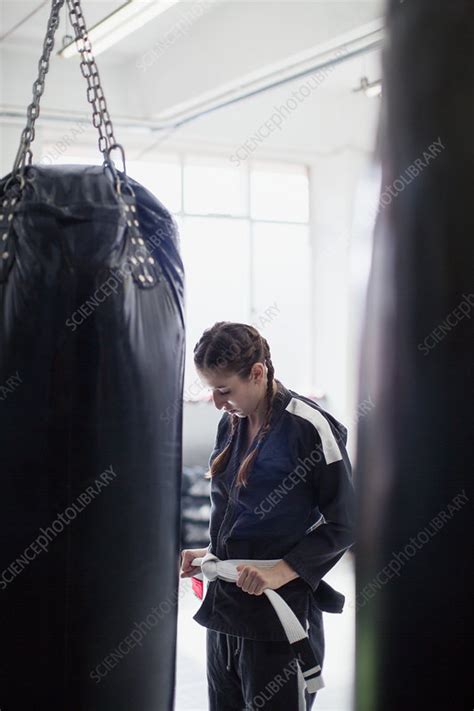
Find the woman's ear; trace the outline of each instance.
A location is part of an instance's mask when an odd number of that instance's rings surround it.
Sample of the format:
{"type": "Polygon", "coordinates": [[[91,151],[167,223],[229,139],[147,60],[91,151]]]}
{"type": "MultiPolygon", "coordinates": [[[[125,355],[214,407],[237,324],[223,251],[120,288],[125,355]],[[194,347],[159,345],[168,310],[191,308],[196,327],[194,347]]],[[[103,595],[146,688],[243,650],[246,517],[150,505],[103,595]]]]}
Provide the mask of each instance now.
{"type": "Polygon", "coordinates": [[[263,364],[258,362],[253,364],[250,375],[252,381],[257,385],[262,381],[265,373],[265,368],[263,364]]]}

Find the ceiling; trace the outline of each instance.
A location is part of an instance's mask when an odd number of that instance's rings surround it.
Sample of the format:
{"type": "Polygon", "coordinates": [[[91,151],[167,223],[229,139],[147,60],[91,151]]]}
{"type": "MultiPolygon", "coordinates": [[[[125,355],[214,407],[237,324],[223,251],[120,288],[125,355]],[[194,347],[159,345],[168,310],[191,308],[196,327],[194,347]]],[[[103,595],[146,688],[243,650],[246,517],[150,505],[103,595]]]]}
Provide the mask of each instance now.
{"type": "MultiPolygon", "coordinates": [[[[252,86],[252,81],[265,82],[267,77],[278,79],[299,62],[323,56],[346,42],[349,48],[362,37],[382,26],[383,2],[379,0],[190,0],[179,2],[99,56],[98,61],[109,104],[115,117],[129,117],[138,122],[166,122],[184,114],[199,113],[199,109],[229,96],[243,86],[252,86]],[[174,40],[147,71],[139,71],[140,62],[175,31],[174,40]],[[188,21],[184,32],[176,37],[176,28],[183,19],[188,21]]],[[[0,0],[0,53],[2,60],[0,92],[0,117],[9,122],[15,110],[22,124],[26,103],[29,99],[52,0],[0,0]]],[[[284,140],[293,145],[323,122],[322,136],[328,136],[323,103],[327,104],[327,127],[337,123],[341,113],[322,100],[331,94],[349,97],[365,74],[372,80],[380,78],[380,51],[370,51],[337,65],[305,102],[305,107],[285,130],[284,140]]],[[[217,138],[250,132],[272,112],[274,104],[286,100],[302,82],[300,78],[204,117],[180,129],[180,135],[194,134],[205,126],[207,136],[217,138]]],[[[47,90],[42,100],[43,122],[47,113],[84,112],[84,87],[77,73],[76,60],[52,61],[47,90]]],[[[92,26],[122,5],[124,0],[81,0],[88,27],[92,26]]],[[[71,32],[64,7],[55,47],[61,46],[63,36],[71,32]]],[[[279,131],[270,137],[268,144],[283,138],[279,131]]]]}
{"type": "MultiPolygon", "coordinates": [[[[304,24],[308,24],[315,38],[315,44],[329,39],[336,34],[339,24],[342,32],[350,28],[382,16],[383,0],[288,0],[279,2],[274,0],[181,0],[103,54],[103,61],[119,63],[136,56],[157,44],[176,28],[178,22],[183,19],[188,21],[191,30],[199,30],[201,26],[213,21],[216,12],[228,8],[230,21],[232,17],[231,9],[245,14],[248,19],[249,35],[258,25],[261,30],[260,38],[263,45],[268,36],[262,21],[270,27],[282,17],[282,23],[288,23],[287,8],[291,8],[295,32],[304,24]]],[[[15,49],[36,54],[40,51],[50,11],[51,0],[0,0],[0,47],[15,49]]],[[[91,27],[124,4],[124,0],[81,0],[87,25],[91,27]]],[[[61,46],[63,36],[72,33],[65,7],[61,12],[61,22],[57,32],[56,46],[61,46]]],[[[292,31],[291,25],[287,25],[288,34],[292,31]]],[[[234,38],[240,42],[244,37],[234,38]]],[[[309,43],[303,40],[305,47],[309,43]]]]}
{"type": "MultiPolygon", "coordinates": [[[[38,51],[41,45],[50,11],[51,0],[0,0],[0,39],[2,46],[16,48],[26,51],[38,51]]],[[[199,3],[179,2],[158,16],[114,47],[113,52],[103,53],[108,61],[121,62],[124,58],[136,56],[141,48],[150,47],[174,27],[180,17],[189,13],[191,4],[199,3]]],[[[82,7],[87,26],[91,27],[125,4],[124,0],[82,0],[82,7]]],[[[58,29],[58,46],[64,34],[72,34],[65,7],[61,12],[61,23],[58,29]]],[[[214,4],[227,2],[227,0],[211,0],[200,4],[205,8],[204,14],[212,9],[214,4]]]]}

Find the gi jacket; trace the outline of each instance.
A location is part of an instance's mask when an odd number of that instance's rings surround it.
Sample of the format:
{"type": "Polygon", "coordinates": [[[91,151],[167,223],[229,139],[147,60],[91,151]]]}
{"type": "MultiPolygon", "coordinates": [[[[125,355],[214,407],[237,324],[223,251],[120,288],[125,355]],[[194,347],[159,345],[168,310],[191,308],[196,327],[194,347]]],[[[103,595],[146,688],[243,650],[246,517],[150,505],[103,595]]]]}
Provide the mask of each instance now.
{"type": "MultiPolygon", "coordinates": [[[[270,428],[253,463],[246,487],[236,488],[235,481],[237,472],[244,455],[248,418],[242,418],[233,443],[231,455],[225,470],[213,477],[211,483],[210,552],[222,559],[284,559],[300,576],[276,590],[297,615],[305,630],[309,626],[313,607],[332,612],[342,612],[345,597],[321,580],[354,542],[355,500],[350,462],[346,451],[347,429],[314,402],[295,393],[276,380],[278,389],[273,400],[270,428]]],[[[255,640],[282,641],[287,639],[273,608],[265,595],[256,596],[243,591],[233,583],[218,579],[209,583],[203,603],[192,619],[211,629],[255,640]]],[[[229,440],[232,415],[225,412],[219,422],[215,447],[209,459],[209,466],[229,440]]],[[[256,446],[257,436],[249,452],[256,446]]]]}

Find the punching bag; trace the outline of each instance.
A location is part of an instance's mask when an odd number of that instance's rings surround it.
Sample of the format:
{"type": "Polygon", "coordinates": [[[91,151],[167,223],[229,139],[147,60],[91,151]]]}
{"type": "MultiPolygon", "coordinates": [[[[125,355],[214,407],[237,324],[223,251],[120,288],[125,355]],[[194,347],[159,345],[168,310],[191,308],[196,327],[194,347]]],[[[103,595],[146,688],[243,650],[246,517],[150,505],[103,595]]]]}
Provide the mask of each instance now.
{"type": "Polygon", "coordinates": [[[370,394],[375,403],[374,416],[362,419],[359,432],[357,466],[359,501],[358,505],[356,692],[356,711],[417,711],[421,709],[449,709],[455,711],[472,708],[472,647],[474,580],[472,509],[474,298],[474,216],[471,181],[474,170],[474,54],[472,46],[474,14],[471,0],[398,2],[388,2],[386,47],[384,51],[383,105],[381,139],[382,185],[363,343],[360,398],[370,394]]]}
{"type": "Polygon", "coordinates": [[[122,150],[115,141],[78,0],[67,0],[77,41],[104,160],[104,166],[40,166],[32,162],[31,142],[62,2],[53,2],[38,80],[13,171],[0,182],[0,357],[1,557],[0,588],[1,616],[1,708],[10,711],[37,709],[64,711],[172,711],[174,694],[180,512],[182,405],[185,342],[182,269],[176,222],[159,200],[131,178],[116,168],[110,154],[122,150]]]}

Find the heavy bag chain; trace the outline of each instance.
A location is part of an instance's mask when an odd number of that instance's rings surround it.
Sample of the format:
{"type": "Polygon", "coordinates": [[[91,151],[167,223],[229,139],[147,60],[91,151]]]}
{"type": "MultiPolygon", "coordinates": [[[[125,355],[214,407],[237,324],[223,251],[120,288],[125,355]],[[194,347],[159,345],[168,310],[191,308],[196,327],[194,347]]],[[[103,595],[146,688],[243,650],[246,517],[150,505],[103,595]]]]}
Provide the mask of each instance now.
{"type": "Polygon", "coordinates": [[[134,251],[134,255],[130,258],[132,271],[135,277],[144,286],[154,286],[155,279],[147,268],[147,263],[155,264],[154,258],[147,253],[144,242],[139,229],[139,223],[137,217],[135,194],[128,181],[126,173],[125,155],[123,147],[115,141],[113,127],[100,81],[98,69],[92,50],[92,46],[88,35],[86,23],[82,11],[80,0],[66,0],[69,11],[69,17],[75,33],[77,48],[81,58],[80,66],[82,74],[86,78],[88,86],[87,93],[87,99],[93,108],[92,122],[99,132],[98,146],[104,157],[104,167],[110,169],[113,175],[121,209],[127,225],[134,251]],[[121,153],[123,168],[123,182],[121,179],[110,156],[113,149],[118,149],[121,153]]]}
{"type": "Polygon", "coordinates": [[[52,0],[52,6],[46,34],[43,45],[43,51],[38,64],[38,77],[33,85],[33,100],[27,110],[27,123],[21,134],[20,144],[12,171],[12,176],[15,180],[17,170],[20,169],[20,179],[21,189],[24,185],[24,178],[25,166],[31,164],[32,160],[32,153],[30,146],[35,137],[35,123],[40,111],[40,100],[45,88],[45,78],[49,68],[50,56],[54,46],[54,39],[55,33],[59,24],[59,12],[65,0],[52,0]]]}
{"type": "Polygon", "coordinates": [[[70,20],[75,33],[76,46],[80,56],[80,66],[81,72],[88,84],[87,93],[87,99],[93,108],[92,122],[99,132],[98,145],[106,163],[109,161],[110,152],[112,148],[119,147],[114,138],[113,127],[100,81],[98,69],[92,50],[92,46],[89,39],[86,25],[79,0],[66,0],[69,12],[70,20]]]}
{"type": "Polygon", "coordinates": [[[50,57],[54,44],[54,36],[59,23],[59,12],[65,0],[53,0],[46,34],[43,45],[43,51],[38,64],[38,77],[33,85],[33,100],[27,110],[27,123],[21,134],[20,145],[15,160],[12,172],[3,189],[3,196],[0,215],[0,227],[2,254],[2,265],[9,268],[13,259],[13,249],[9,251],[6,244],[11,230],[15,206],[21,197],[21,193],[25,184],[24,174],[26,165],[32,164],[32,153],[30,146],[35,136],[35,123],[40,111],[40,99],[44,91],[46,73],[48,72],[50,57]]]}
{"type": "MultiPolygon", "coordinates": [[[[132,275],[143,286],[152,286],[159,280],[148,272],[147,263],[155,265],[155,270],[160,271],[153,257],[149,255],[140,232],[137,215],[135,194],[127,179],[124,148],[115,141],[113,126],[107,106],[81,6],[80,0],[66,0],[71,23],[74,29],[76,46],[80,55],[80,71],[88,83],[87,98],[92,107],[92,123],[99,133],[98,146],[104,158],[104,170],[111,170],[122,215],[126,219],[127,229],[135,254],[130,258],[132,275]],[[120,150],[123,166],[123,172],[120,176],[110,155],[114,149],[120,150]]],[[[35,137],[35,123],[40,113],[40,100],[43,93],[56,31],[59,25],[60,11],[64,4],[64,0],[53,0],[41,57],[38,64],[38,77],[33,85],[33,99],[27,110],[27,123],[21,134],[20,144],[11,174],[3,190],[4,198],[1,205],[0,220],[0,248],[4,248],[1,256],[3,263],[12,260],[13,254],[9,253],[6,245],[11,229],[15,208],[21,197],[25,182],[25,168],[32,163],[31,145],[35,137]]]]}

